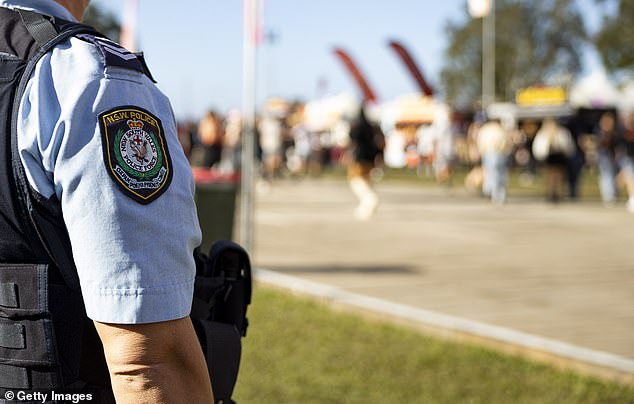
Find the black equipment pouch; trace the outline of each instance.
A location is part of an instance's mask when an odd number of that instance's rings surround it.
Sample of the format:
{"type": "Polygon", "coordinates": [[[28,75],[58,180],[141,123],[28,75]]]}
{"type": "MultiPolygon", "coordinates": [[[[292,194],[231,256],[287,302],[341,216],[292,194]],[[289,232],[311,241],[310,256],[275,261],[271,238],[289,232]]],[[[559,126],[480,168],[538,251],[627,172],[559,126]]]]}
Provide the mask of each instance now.
{"type": "Polygon", "coordinates": [[[252,278],[250,260],[247,252],[239,245],[230,241],[222,240],[214,243],[211,247],[208,256],[196,249],[195,254],[197,268],[191,317],[206,359],[216,403],[233,403],[231,398],[237,379],[241,354],[241,336],[245,336],[248,325],[246,314],[247,308],[251,301],[252,289],[252,278]]]}
{"type": "Polygon", "coordinates": [[[0,264],[0,391],[7,389],[29,390],[35,387],[53,389],[62,388],[62,378],[61,369],[58,364],[52,317],[49,307],[48,265],[40,264],[0,264]]]}

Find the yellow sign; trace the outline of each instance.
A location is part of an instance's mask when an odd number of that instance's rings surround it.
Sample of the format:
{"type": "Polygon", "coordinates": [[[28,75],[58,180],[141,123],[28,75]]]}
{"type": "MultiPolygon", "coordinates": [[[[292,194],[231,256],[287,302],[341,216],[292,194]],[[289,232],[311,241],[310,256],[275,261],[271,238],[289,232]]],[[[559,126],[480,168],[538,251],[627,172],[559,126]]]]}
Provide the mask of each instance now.
{"type": "Polygon", "coordinates": [[[565,103],[567,99],[565,90],[560,87],[528,87],[517,91],[516,96],[516,103],[520,106],[550,106],[561,105],[565,103]]]}

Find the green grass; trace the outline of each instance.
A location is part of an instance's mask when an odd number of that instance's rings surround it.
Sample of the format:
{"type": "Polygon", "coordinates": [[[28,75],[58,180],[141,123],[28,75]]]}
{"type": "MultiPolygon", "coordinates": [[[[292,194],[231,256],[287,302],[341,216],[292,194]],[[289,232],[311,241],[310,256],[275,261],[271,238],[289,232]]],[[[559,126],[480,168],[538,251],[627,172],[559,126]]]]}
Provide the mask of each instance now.
{"type": "Polygon", "coordinates": [[[250,328],[243,342],[242,365],[234,397],[238,403],[507,403],[634,403],[634,388],[556,370],[546,365],[504,355],[482,348],[425,337],[410,329],[371,322],[359,316],[332,310],[311,300],[257,285],[249,312],[250,328]]]}

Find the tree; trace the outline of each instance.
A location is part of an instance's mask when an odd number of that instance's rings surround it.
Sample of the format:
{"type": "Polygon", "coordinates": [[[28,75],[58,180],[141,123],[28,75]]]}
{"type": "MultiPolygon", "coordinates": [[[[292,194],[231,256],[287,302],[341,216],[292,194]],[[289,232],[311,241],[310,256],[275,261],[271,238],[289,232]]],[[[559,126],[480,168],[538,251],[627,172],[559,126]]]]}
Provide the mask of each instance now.
{"type": "Polygon", "coordinates": [[[117,19],[112,13],[105,11],[94,5],[90,5],[85,12],[83,22],[84,23],[93,27],[98,31],[105,35],[110,39],[116,42],[119,42],[120,27],[121,28],[120,24],[117,19]]]}
{"type": "Polygon", "coordinates": [[[617,11],[614,15],[604,17],[602,28],[600,30],[594,38],[595,45],[607,70],[614,73],[626,70],[634,70],[634,43],[632,40],[634,36],[634,3],[630,0],[622,0],[618,2],[617,11]]]}
{"type": "MultiPolygon", "coordinates": [[[[574,0],[534,0],[529,2],[520,0],[495,0],[495,9],[496,37],[495,41],[496,61],[495,93],[496,101],[513,99],[516,90],[525,86],[563,80],[582,70],[580,50],[587,37],[583,19],[574,0]]],[[[483,19],[474,19],[469,16],[465,4],[462,22],[449,22],[445,28],[450,42],[445,52],[445,65],[441,73],[441,79],[447,100],[459,106],[473,105],[481,96],[482,40],[482,29],[483,19]]]]}

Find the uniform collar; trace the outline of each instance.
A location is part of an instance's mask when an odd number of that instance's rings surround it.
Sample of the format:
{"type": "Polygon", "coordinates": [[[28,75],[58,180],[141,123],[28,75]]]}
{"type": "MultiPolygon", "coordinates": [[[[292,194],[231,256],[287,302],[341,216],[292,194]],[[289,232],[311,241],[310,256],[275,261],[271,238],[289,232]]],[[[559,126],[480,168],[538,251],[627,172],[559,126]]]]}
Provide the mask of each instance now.
{"type": "Polygon", "coordinates": [[[34,11],[43,14],[49,15],[70,21],[77,22],[76,18],[65,8],[54,0],[0,0],[0,7],[11,8],[17,8],[30,11],[34,11]]]}

